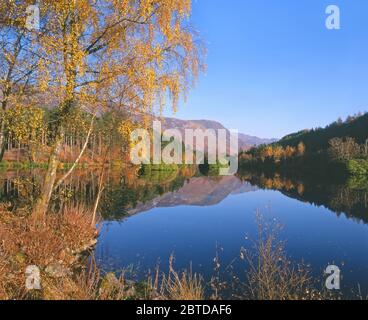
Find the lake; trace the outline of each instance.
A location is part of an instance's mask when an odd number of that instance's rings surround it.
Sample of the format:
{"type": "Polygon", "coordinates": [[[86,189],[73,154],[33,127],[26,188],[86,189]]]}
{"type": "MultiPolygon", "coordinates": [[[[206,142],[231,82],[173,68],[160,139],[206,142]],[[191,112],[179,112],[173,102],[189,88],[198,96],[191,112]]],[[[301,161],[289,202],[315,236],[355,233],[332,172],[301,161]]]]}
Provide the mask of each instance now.
{"type": "Polygon", "coordinates": [[[238,277],[245,277],[244,263],[239,260],[241,247],[251,249],[252,245],[251,239],[257,239],[258,224],[255,213],[260,211],[265,220],[280,222],[283,227],[279,237],[286,242],[286,250],[291,259],[296,262],[303,261],[311,266],[313,275],[323,282],[325,278],[324,271],[328,265],[336,265],[341,269],[343,290],[348,296],[352,290],[358,291],[358,284],[365,293],[368,288],[368,227],[367,192],[349,189],[344,186],[330,186],[326,188],[322,185],[314,186],[297,184],[293,187],[285,181],[277,186],[266,187],[265,183],[250,181],[233,177],[194,177],[186,181],[182,187],[177,190],[160,195],[148,201],[139,203],[127,212],[129,216],[118,221],[109,220],[101,223],[101,234],[96,251],[97,260],[104,270],[114,271],[133,265],[138,278],[143,278],[159,264],[161,270],[167,271],[170,256],[174,255],[176,269],[191,268],[209,280],[214,273],[214,257],[218,254],[225,273],[229,264],[238,277]],[[315,194],[315,203],[311,198],[311,194],[315,194]]]}
{"type": "MultiPolygon", "coordinates": [[[[97,264],[106,272],[119,272],[124,269],[131,269],[134,279],[143,280],[159,266],[161,271],[168,271],[170,255],[175,256],[175,268],[179,270],[191,268],[195,272],[201,273],[208,282],[214,274],[214,258],[218,255],[224,279],[235,275],[243,280],[246,276],[246,265],[240,258],[240,248],[252,250],[252,241],[257,239],[258,225],[256,217],[257,212],[262,214],[264,220],[281,224],[280,239],[285,241],[286,251],[293,263],[303,261],[310,266],[313,276],[323,284],[325,277],[324,271],[328,265],[337,265],[342,271],[342,288],[346,296],[352,295],[360,287],[363,294],[368,294],[368,193],[366,181],[353,180],[333,182],[309,177],[288,178],[279,174],[245,173],[236,176],[214,177],[203,176],[188,168],[179,172],[151,172],[149,176],[138,177],[131,171],[122,172],[110,171],[106,179],[106,190],[103,196],[100,209],[102,220],[100,227],[101,231],[95,253],[97,264]]],[[[92,204],[98,183],[98,171],[78,170],[64,186],[62,202],[74,201],[92,204]]],[[[41,176],[39,172],[1,172],[2,183],[0,190],[1,202],[7,201],[18,205],[28,197],[27,185],[41,176]]]]}

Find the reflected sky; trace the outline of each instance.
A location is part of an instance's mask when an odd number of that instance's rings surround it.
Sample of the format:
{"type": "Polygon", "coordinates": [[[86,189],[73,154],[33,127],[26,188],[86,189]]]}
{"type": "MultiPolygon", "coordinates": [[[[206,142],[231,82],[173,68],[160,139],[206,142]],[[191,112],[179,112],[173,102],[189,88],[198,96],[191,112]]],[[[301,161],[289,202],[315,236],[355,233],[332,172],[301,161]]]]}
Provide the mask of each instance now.
{"type": "MultiPolygon", "coordinates": [[[[322,206],[317,206],[290,198],[278,191],[250,189],[231,193],[218,203],[210,205],[181,205],[166,207],[155,207],[119,222],[107,222],[102,224],[101,234],[96,251],[97,259],[105,271],[116,271],[133,264],[142,278],[146,271],[155,267],[160,260],[160,270],[167,270],[170,255],[175,254],[175,265],[177,269],[188,268],[191,264],[194,271],[202,273],[208,280],[213,274],[213,260],[218,250],[224,267],[232,262],[238,275],[244,274],[244,267],[238,261],[240,247],[250,247],[250,241],[246,238],[257,239],[256,211],[260,210],[266,220],[274,220],[284,225],[280,237],[286,241],[287,252],[293,261],[304,261],[312,266],[313,274],[319,279],[323,279],[323,271],[329,264],[336,264],[341,268],[343,275],[342,285],[349,288],[357,288],[358,282],[365,291],[368,286],[368,226],[353,219],[349,219],[343,215],[339,216],[322,206]]],[[[174,192],[165,197],[178,197],[174,192]]]]}

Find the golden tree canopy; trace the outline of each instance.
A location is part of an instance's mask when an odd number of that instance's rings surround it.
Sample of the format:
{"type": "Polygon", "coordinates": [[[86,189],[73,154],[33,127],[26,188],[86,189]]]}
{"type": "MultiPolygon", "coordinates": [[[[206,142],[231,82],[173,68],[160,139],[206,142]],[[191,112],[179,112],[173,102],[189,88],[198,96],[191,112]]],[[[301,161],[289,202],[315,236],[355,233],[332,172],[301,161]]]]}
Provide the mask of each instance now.
{"type": "Polygon", "coordinates": [[[137,112],[151,112],[158,106],[160,110],[165,106],[165,97],[170,97],[172,105],[175,111],[181,93],[185,93],[193,83],[203,65],[201,61],[203,50],[193,37],[194,33],[187,23],[191,8],[191,0],[91,0],[43,0],[41,4],[41,29],[37,34],[36,54],[41,57],[38,71],[40,88],[46,90],[53,88],[61,105],[65,106],[65,102],[76,101],[81,105],[105,107],[113,105],[118,105],[137,112]]]}

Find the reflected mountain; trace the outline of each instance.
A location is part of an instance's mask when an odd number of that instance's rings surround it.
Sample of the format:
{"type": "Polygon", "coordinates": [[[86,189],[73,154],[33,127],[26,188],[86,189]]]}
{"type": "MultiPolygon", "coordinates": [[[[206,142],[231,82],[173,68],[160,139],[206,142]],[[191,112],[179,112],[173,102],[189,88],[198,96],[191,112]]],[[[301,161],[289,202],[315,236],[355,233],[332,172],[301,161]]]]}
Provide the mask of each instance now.
{"type": "Polygon", "coordinates": [[[145,203],[141,202],[134,208],[128,211],[128,215],[132,215],[153,209],[159,207],[192,206],[209,206],[219,204],[231,194],[239,194],[258,190],[257,186],[252,186],[249,182],[245,182],[234,176],[224,176],[222,177],[194,177],[185,183],[183,187],[176,191],[165,194],[145,203]]]}

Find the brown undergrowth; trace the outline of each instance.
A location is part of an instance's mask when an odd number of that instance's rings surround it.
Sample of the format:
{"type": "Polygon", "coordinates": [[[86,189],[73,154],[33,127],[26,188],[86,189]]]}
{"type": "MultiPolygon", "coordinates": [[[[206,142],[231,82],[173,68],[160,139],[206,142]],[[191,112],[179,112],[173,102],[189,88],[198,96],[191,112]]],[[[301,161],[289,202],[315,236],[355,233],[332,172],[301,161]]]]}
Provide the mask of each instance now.
{"type": "Polygon", "coordinates": [[[0,210],[0,299],[58,299],[78,296],[79,289],[73,278],[73,269],[77,267],[80,261],[81,253],[93,245],[98,234],[97,229],[91,226],[91,216],[83,206],[75,207],[67,207],[59,213],[49,214],[42,223],[34,221],[27,210],[10,211],[3,205],[0,210]],[[25,272],[28,266],[36,266],[40,271],[40,277],[42,284],[42,290],[29,291],[26,288],[26,276],[25,272]]]}

